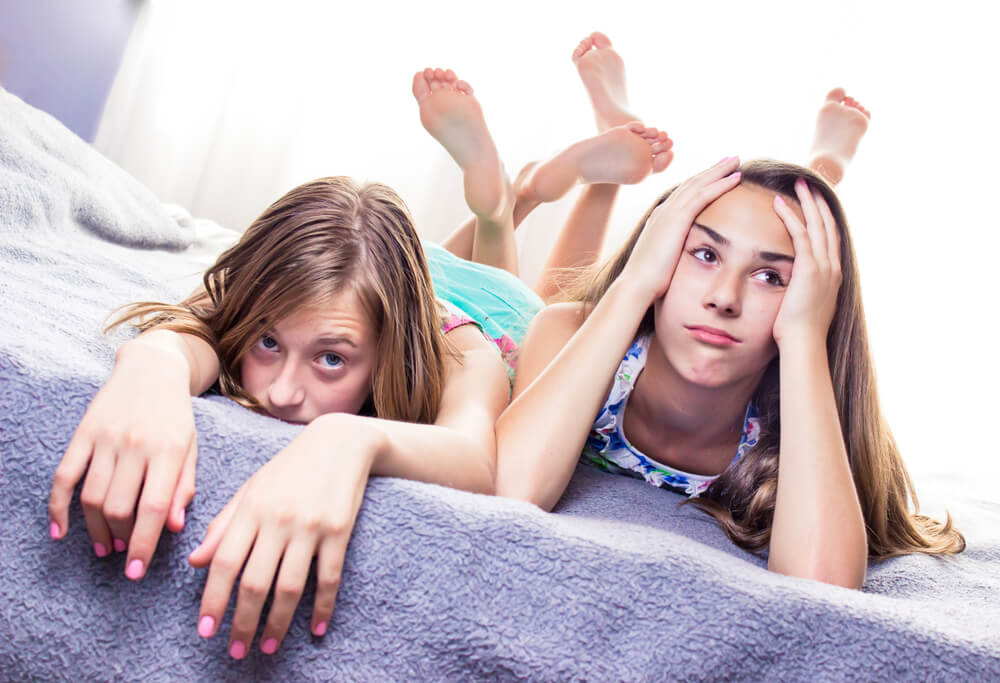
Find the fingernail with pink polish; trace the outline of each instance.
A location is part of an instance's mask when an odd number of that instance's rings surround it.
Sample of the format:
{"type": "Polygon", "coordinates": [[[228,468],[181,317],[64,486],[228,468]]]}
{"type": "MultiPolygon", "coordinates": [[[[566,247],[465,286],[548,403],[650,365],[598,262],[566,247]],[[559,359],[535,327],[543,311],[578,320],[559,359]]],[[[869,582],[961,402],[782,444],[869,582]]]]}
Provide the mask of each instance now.
{"type": "Polygon", "coordinates": [[[60,534],[60,528],[57,522],[50,522],[50,536],[54,539],[58,539],[60,534]]]}
{"type": "Polygon", "coordinates": [[[128,563],[126,570],[126,575],[129,579],[136,580],[142,577],[143,571],[143,562],[139,559],[134,559],[128,563]]]}
{"type": "Polygon", "coordinates": [[[230,655],[235,659],[241,659],[245,656],[246,652],[246,647],[242,641],[237,640],[232,643],[230,647],[230,655]]]}
{"type": "Polygon", "coordinates": [[[120,539],[115,538],[113,541],[113,547],[116,552],[122,552],[126,550],[126,545],[124,541],[120,539]]]}
{"type": "Polygon", "coordinates": [[[785,200],[779,195],[775,195],[775,202],[783,206],[786,204],[785,200]]]}
{"type": "Polygon", "coordinates": [[[102,544],[98,542],[93,543],[93,548],[96,555],[101,558],[106,557],[109,553],[108,549],[102,544]]]}
{"type": "Polygon", "coordinates": [[[198,622],[198,635],[204,638],[210,637],[213,632],[215,624],[214,618],[208,615],[204,615],[198,622]]]}
{"type": "Polygon", "coordinates": [[[316,636],[322,636],[326,633],[327,627],[327,622],[321,622],[316,624],[313,628],[313,634],[316,636]]]}
{"type": "Polygon", "coordinates": [[[262,652],[269,655],[273,654],[277,648],[277,640],[274,638],[268,638],[261,643],[260,648],[262,652]]]}

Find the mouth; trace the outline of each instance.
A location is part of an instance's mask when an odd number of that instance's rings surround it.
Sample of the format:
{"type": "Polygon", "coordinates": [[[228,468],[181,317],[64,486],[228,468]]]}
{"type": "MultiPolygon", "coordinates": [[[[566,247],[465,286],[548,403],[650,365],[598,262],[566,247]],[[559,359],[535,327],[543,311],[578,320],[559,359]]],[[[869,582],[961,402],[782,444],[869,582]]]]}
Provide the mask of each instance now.
{"type": "Polygon", "coordinates": [[[685,326],[685,329],[689,330],[695,338],[706,343],[717,346],[728,346],[741,343],[740,339],[736,338],[724,331],[719,329],[707,326],[685,326]]]}

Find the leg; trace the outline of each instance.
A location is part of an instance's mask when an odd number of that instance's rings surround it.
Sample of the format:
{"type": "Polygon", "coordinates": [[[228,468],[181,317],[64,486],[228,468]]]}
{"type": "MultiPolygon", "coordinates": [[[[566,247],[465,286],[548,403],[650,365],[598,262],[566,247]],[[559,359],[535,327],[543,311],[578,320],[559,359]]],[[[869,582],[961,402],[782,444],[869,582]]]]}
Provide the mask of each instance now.
{"type": "Polygon", "coordinates": [[[847,166],[853,158],[859,143],[866,131],[870,120],[870,113],[855,100],[847,96],[843,88],[836,88],[828,94],[818,114],[814,139],[809,155],[808,167],[820,174],[833,185],[840,182],[847,166]]]}
{"type": "Polygon", "coordinates": [[[425,128],[445,149],[463,171],[466,202],[473,213],[472,229],[461,229],[446,240],[446,248],[465,258],[517,273],[517,257],[512,224],[513,194],[478,102],[474,97],[471,86],[457,78],[451,70],[426,69],[413,77],[413,93],[419,105],[421,122],[425,128]]]}
{"type": "MultiPolygon", "coordinates": [[[[613,183],[598,183],[589,185],[582,190],[558,236],[534,289],[544,299],[552,298],[559,291],[558,278],[565,269],[591,266],[600,256],[614,203],[620,186],[613,183]]],[[[623,59],[613,48],[610,39],[602,33],[596,32],[583,39],[574,50],[572,57],[592,105],[598,130],[601,134],[639,119],[629,111],[623,59]]],[[[658,134],[650,141],[653,155],[652,172],[660,172],[672,161],[671,143],[666,134],[658,134]]]]}

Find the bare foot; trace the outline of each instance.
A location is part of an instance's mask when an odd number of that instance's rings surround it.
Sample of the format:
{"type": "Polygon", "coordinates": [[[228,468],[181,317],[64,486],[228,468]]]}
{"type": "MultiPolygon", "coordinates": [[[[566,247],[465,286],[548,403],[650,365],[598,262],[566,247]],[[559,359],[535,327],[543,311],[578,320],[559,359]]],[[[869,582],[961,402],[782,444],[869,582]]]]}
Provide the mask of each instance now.
{"type": "Polygon", "coordinates": [[[467,82],[458,79],[452,70],[432,69],[428,68],[414,75],[412,91],[418,103],[422,125],[445,149],[463,171],[465,196],[469,208],[479,217],[492,220],[504,213],[508,202],[507,181],[496,147],[487,127],[480,105],[473,95],[473,90],[467,82]]]}
{"type": "Polygon", "coordinates": [[[575,49],[572,57],[592,103],[598,130],[602,132],[614,128],[639,119],[627,111],[628,106],[624,66],[623,60],[612,47],[610,39],[604,33],[594,32],[582,40],[575,49]]]}
{"type": "Polygon", "coordinates": [[[548,161],[526,167],[519,175],[515,184],[515,192],[519,200],[550,202],[561,198],[578,183],[636,184],[652,173],[663,171],[673,159],[672,142],[666,133],[636,122],[612,128],[596,136],[574,144],[548,161]]]}
{"type": "Polygon", "coordinates": [[[829,92],[823,105],[818,113],[814,139],[809,155],[809,162],[808,166],[823,176],[832,184],[838,184],[843,177],[845,169],[855,155],[859,142],[866,132],[871,117],[870,113],[855,100],[847,96],[843,88],[835,88],[829,92]]]}

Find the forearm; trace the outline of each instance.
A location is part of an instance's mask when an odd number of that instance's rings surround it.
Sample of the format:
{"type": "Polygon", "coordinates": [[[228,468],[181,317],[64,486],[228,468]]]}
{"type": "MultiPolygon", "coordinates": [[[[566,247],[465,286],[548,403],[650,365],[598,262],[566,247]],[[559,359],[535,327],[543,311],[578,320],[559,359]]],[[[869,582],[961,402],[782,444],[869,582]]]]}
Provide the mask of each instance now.
{"type": "Polygon", "coordinates": [[[358,438],[366,441],[369,445],[371,475],[396,477],[436,484],[473,492],[493,494],[494,490],[495,443],[492,432],[482,438],[445,426],[413,423],[362,416],[339,414],[328,414],[315,419],[308,429],[322,429],[326,434],[326,443],[334,444],[339,440],[358,438]]]}
{"type": "Polygon", "coordinates": [[[213,347],[203,339],[194,335],[185,334],[163,329],[153,329],[122,345],[118,351],[116,358],[120,361],[139,351],[150,349],[167,358],[175,358],[183,362],[187,371],[188,389],[192,396],[200,395],[210,388],[219,377],[219,363],[217,355],[213,347]]]}
{"type": "Polygon", "coordinates": [[[569,482],[592,424],[602,405],[614,374],[631,343],[652,297],[621,278],[612,285],[577,331],[534,380],[511,404],[497,422],[498,457],[497,494],[531,501],[546,510],[553,507],[569,482]]]}
{"type": "Polygon", "coordinates": [[[780,352],[781,435],[778,483],[770,546],[769,568],[780,573],[810,578],[858,589],[863,582],[867,563],[867,545],[865,525],[848,460],[835,401],[824,342],[817,339],[814,343],[790,344],[780,352]]]}

